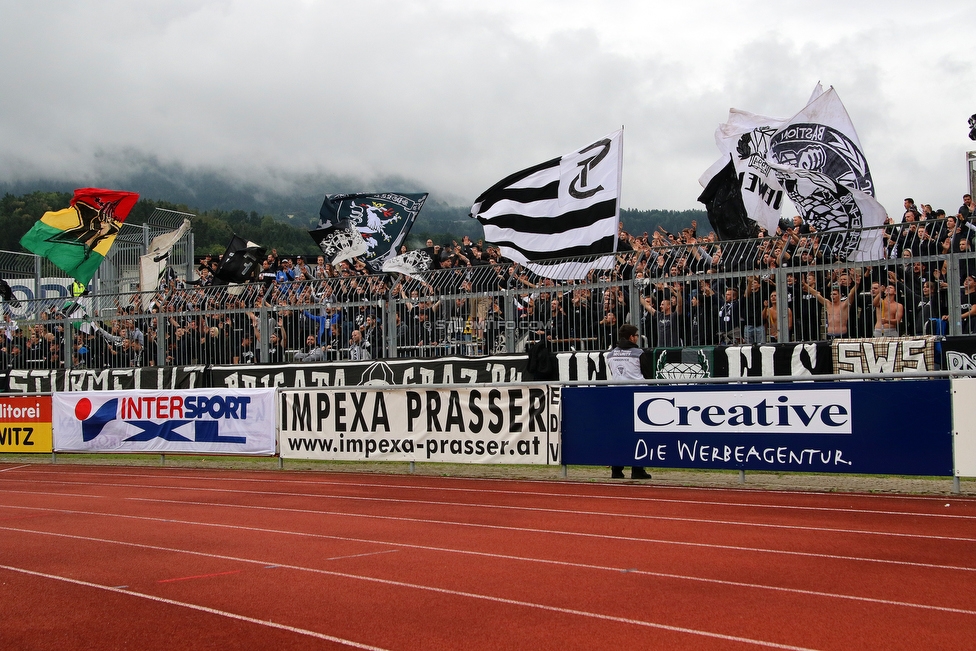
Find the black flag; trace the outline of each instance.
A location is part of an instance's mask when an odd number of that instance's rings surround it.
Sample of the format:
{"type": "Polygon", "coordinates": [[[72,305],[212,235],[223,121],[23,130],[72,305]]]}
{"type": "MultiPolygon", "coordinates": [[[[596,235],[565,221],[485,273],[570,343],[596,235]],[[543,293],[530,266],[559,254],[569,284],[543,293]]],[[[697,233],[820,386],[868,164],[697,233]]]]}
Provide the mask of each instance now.
{"type": "Polygon", "coordinates": [[[254,243],[234,235],[231,240],[222,259],[215,273],[216,277],[226,283],[244,283],[252,281],[260,271],[265,254],[265,249],[254,243]]]}
{"type": "Polygon", "coordinates": [[[19,301],[13,293],[12,289],[8,283],[2,279],[0,279],[0,297],[12,307],[19,308],[21,305],[19,301]]]}
{"type": "Polygon", "coordinates": [[[759,224],[748,217],[741,194],[741,182],[730,157],[729,163],[709,181],[697,200],[705,205],[708,218],[719,240],[731,240],[755,238],[758,234],[759,224]]]}

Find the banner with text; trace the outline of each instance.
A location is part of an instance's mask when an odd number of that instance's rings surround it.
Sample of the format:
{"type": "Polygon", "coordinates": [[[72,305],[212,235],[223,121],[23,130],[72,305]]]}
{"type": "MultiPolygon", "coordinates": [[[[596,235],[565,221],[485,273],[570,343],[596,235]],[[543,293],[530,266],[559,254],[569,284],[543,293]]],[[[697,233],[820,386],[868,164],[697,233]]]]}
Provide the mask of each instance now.
{"type": "Polygon", "coordinates": [[[833,373],[831,344],[826,342],[809,342],[807,343],[778,343],[730,346],[720,346],[715,349],[714,376],[734,378],[743,377],[771,377],[824,375],[833,373]]]}
{"type": "Polygon", "coordinates": [[[43,370],[11,369],[7,372],[6,385],[0,379],[0,389],[9,393],[42,393],[80,391],[108,391],[193,389],[206,386],[206,367],[201,366],[179,367],[110,368],[65,370],[61,369],[43,370]]]}
{"type": "Polygon", "coordinates": [[[814,384],[687,387],[672,386],[572,387],[563,388],[563,463],[586,465],[631,465],[657,467],[949,476],[953,471],[949,380],[907,380],[894,382],[827,382],[814,384]]]}
{"type": "Polygon", "coordinates": [[[282,458],[367,461],[371,460],[465,463],[558,465],[560,461],[560,390],[556,387],[505,386],[498,388],[473,388],[414,390],[399,388],[378,389],[372,388],[337,390],[285,390],[280,393],[278,408],[279,447],[282,458]]]}
{"type": "Polygon", "coordinates": [[[108,391],[60,393],[53,396],[53,431],[56,452],[131,452],[271,455],[275,454],[274,389],[242,389],[230,390],[206,389],[202,390],[121,392],[108,391]]]}
{"type": "Polygon", "coordinates": [[[0,397],[0,453],[48,453],[53,452],[51,396],[9,397],[0,397]]]}
{"type": "Polygon", "coordinates": [[[885,374],[896,372],[924,372],[940,370],[935,354],[935,346],[939,338],[932,336],[912,337],[863,339],[838,339],[833,341],[834,374],[851,374],[871,373],[885,374]]]}

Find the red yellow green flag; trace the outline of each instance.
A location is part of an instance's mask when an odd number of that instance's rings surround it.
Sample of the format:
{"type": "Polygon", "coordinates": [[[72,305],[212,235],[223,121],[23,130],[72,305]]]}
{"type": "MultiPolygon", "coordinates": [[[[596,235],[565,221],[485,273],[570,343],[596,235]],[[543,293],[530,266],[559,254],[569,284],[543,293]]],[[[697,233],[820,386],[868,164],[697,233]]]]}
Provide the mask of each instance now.
{"type": "Polygon", "coordinates": [[[68,209],[46,212],[22,238],[19,243],[26,249],[49,260],[80,283],[88,284],[115,240],[122,224],[139,197],[138,193],[91,188],[76,189],[68,209]]]}

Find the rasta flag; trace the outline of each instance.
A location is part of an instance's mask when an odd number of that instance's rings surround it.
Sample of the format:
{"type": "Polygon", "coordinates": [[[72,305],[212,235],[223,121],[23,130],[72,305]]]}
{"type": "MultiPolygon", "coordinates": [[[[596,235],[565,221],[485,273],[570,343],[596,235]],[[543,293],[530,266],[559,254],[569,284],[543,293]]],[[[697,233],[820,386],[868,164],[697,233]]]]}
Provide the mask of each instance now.
{"type": "Polygon", "coordinates": [[[19,241],[24,248],[49,260],[80,283],[88,284],[114,242],[123,222],[139,198],[137,193],[92,188],[83,188],[76,190],[68,208],[58,211],[46,212],[41,218],[19,241]]]}

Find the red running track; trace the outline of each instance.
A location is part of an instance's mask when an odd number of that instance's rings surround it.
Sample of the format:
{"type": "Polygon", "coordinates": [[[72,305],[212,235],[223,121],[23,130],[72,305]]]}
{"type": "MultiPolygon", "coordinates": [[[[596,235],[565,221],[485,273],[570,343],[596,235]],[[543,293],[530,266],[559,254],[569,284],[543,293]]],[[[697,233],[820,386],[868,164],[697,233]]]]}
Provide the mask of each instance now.
{"type": "Polygon", "coordinates": [[[657,649],[976,649],[976,499],[673,488],[651,485],[513,481],[402,476],[0,464],[0,649],[68,650],[257,649],[611,649],[634,645],[657,649]]]}

